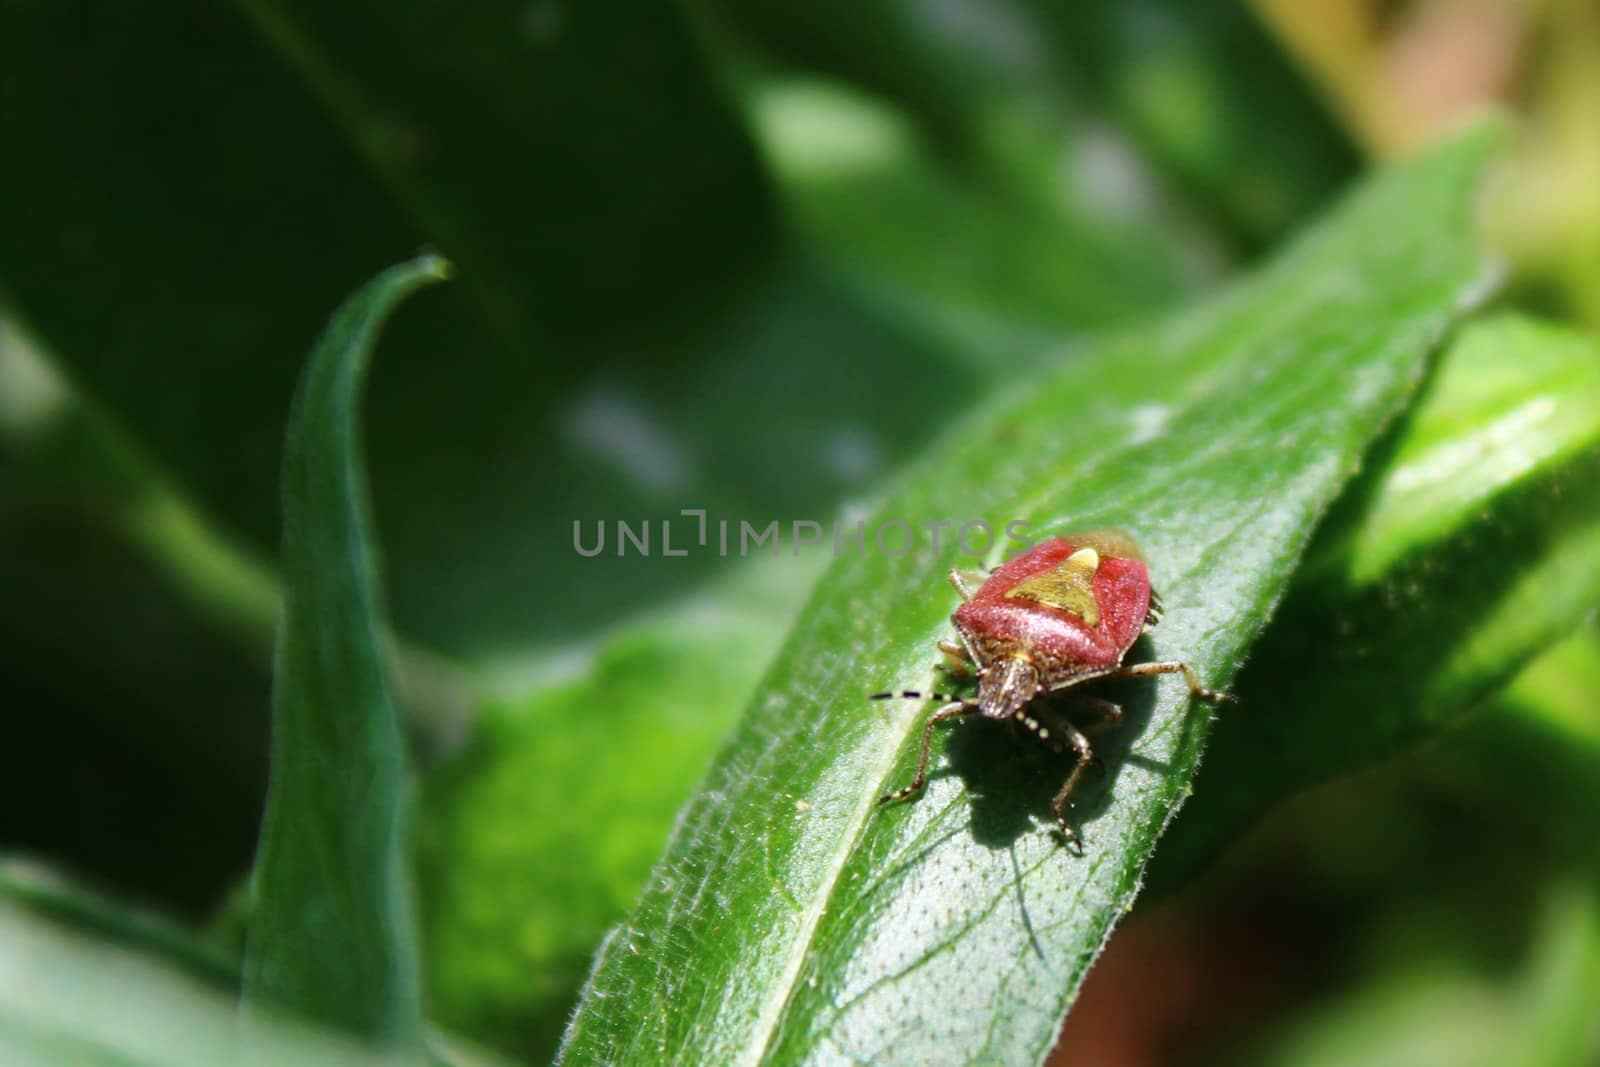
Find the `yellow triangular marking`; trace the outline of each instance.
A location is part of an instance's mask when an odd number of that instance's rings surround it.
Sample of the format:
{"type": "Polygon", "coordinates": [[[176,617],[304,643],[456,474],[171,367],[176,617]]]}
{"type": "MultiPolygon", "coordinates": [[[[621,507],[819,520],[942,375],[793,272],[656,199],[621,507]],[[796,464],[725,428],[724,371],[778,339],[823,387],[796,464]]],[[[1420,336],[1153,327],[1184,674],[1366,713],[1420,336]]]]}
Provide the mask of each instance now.
{"type": "Polygon", "coordinates": [[[1099,609],[1093,593],[1092,580],[1100,565],[1100,556],[1093,547],[1085,547],[1074,552],[1053,569],[1020,582],[1004,595],[1009,599],[1030,600],[1077,615],[1089,626],[1097,626],[1099,622],[1099,609]]]}

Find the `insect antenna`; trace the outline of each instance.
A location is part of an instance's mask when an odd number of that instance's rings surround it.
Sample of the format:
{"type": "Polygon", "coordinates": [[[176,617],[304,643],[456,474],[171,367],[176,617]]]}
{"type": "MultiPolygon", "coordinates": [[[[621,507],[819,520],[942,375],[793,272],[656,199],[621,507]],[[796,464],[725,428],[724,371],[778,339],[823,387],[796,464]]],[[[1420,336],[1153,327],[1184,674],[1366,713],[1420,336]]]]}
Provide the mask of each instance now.
{"type": "Polygon", "coordinates": [[[958,702],[966,704],[974,703],[971,699],[937,692],[923,692],[907,690],[869,694],[868,699],[876,700],[903,699],[922,701],[937,701],[943,703],[954,703],[958,702]]]}

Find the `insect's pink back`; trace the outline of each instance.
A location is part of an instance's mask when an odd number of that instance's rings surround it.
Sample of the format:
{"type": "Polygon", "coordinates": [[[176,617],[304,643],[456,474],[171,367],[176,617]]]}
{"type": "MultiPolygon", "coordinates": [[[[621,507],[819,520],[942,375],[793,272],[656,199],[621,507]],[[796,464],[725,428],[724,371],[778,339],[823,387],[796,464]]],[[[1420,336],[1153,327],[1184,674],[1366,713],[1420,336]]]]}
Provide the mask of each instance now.
{"type": "Polygon", "coordinates": [[[1114,666],[1143,630],[1149,603],[1148,571],[1131,538],[1117,531],[1099,531],[1083,534],[1070,534],[1044,542],[996,569],[970,601],[958,608],[953,619],[970,633],[1003,642],[1015,642],[1031,646],[1062,663],[1078,664],[1089,670],[1114,666]],[[1093,548],[1098,561],[1090,569],[1079,550],[1093,548]]]}

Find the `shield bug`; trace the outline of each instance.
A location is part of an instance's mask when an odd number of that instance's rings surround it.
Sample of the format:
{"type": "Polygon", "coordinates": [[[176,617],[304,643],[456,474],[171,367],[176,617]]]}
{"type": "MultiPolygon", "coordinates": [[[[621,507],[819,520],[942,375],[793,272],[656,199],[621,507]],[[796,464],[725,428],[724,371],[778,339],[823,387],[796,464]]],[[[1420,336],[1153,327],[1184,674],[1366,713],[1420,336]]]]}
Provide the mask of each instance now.
{"type": "Polygon", "coordinates": [[[1100,765],[1086,731],[1049,699],[1069,691],[1072,708],[1098,717],[1092,728],[1115,723],[1123,714],[1118,704],[1074,690],[1085,682],[1182,673],[1193,695],[1206,700],[1232,699],[1203,686],[1186,662],[1164,661],[1124,665],[1123,658],[1140,635],[1160,620],[1160,603],[1151,589],[1143,555],[1131,535],[1119,530],[1095,530],[1050,539],[995,569],[975,591],[961,572],[952,570],[948,578],[964,600],[951,617],[959,641],[940,641],[940,647],[960,671],[975,671],[979,683],[976,699],[909,691],[872,694],[872,699],[904,698],[942,702],[925,722],[916,772],[908,786],[880,798],[880,804],[906,800],[924,788],[933,734],[939,724],[976,712],[988,719],[1015,721],[1061,752],[1070,744],[1077,762],[1050,806],[1058,828],[1069,843],[1079,844],[1079,835],[1066,818],[1071,797],[1088,765],[1100,765]]]}

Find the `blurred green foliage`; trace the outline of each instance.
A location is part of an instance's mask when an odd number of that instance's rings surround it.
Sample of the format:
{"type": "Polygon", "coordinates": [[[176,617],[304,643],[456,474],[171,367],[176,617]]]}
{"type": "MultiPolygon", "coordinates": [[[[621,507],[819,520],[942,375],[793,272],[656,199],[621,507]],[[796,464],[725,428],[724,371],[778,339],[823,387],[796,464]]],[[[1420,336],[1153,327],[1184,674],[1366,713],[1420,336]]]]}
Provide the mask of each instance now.
{"type": "MultiPolygon", "coordinates": [[[[1368,451],[1238,682],[1247,705],[1221,722],[1189,808],[1156,858],[1161,905],[1113,940],[1104,974],[1146,921],[1193,934],[1234,921],[1218,901],[1253,902],[1264,916],[1226,958],[1261,959],[1276,998],[1218,993],[1186,1032],[1143,1022],[1147,1055],[1174,1062],[1594,1063],[1600,674],[1592,625],[1505,680],[1591,607],[1597,274],[1600,24],[1584,0],[1504,7],[1489,36],[1468,2],[1351,0],[1312,26],[1285,3],[899,0],[859,10],[843,3],[494,3],[467,11],[419,4],[175,3],[120,12],[77,1],[0,5],[0,408],[0,668],[7,680],[7,744],[0,746],[0,846],[80,873],[105,890],[86,896],[67,879],[0,876],[0,1058],[12,1062],[214,1062],[230,1046],[241,904],[265,787],[284,428],[300,366],[335,305],[386,265],[434,247],[460,266],[460,278],[398,311],[371,376],[366,452],[394,635],[374,639],[425,770],[415,852],[432,1016],[530,1062],[552,1051],[602,929],[624,915],[675,818],[805,603],[823,559],[576,558],[571,521],[673,519],[684,506],[757,521],[863,515],[960,417],[1093,351],[1099,336],[1190,305],[1284,246],[1373,160],[1419,144],[1452,117],[1427,86],[1513,105],[1524,132],[1484,207],[1514,267],[1499,309],[1462,331],[1415,411],[1368,451]],[[192,932],[226,902],[220,941],[192,932]],[[133,901],[150,899],[189,927],[150,919],[133,901]],[[1272,957],[1274,937],[1302,946],[1299,957],[1272,957]]],[[[1133,1027],[1141,985],[1097,997],[1093,980],[1056,1057],[1091,1053],[1100,1021],[1133,1027]]],[[[261,1045],[284,1062],[370,1062],[365,1052],[292,1025],[261,1045]]],[[[432,1033],[436,1056],[473,1056],[432,1033]]],[[[928,618],[949,609],[930,577],[928,618]]],[[[979,491],[954,470],[953,498],[979,491]]]]}

